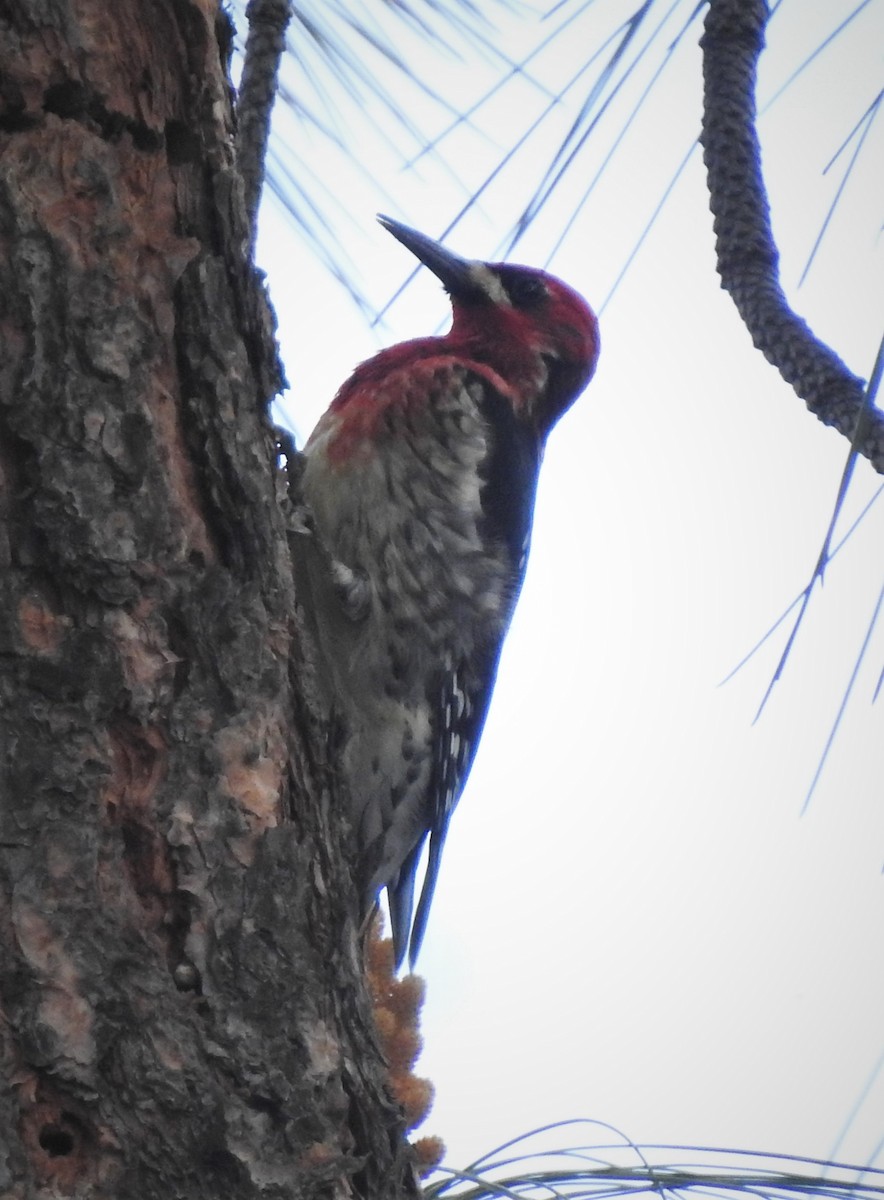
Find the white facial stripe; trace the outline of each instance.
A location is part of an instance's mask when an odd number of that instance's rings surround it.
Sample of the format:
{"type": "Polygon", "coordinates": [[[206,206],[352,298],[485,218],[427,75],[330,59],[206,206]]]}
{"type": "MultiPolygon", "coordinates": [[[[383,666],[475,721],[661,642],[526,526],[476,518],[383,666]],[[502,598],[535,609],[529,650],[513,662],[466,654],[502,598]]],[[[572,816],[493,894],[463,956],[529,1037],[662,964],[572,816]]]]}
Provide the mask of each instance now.
{"type": "Polygon", "coordinates": [[[493,303],[511,306],[509,297],[498,275],[481,262],[475,262],[470,265],[469,273],[472,280],[489,298],[493,303]]]}

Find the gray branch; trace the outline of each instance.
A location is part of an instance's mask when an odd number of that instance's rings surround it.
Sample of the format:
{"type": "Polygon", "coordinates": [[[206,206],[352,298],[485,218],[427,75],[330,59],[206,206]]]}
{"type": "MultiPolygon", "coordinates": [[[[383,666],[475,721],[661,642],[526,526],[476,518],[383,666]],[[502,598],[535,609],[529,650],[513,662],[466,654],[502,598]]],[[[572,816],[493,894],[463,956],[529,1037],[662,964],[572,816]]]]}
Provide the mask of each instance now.
{"type": "Polygon", "coordinates": [[[255,237],[257,214],[264,178],[266,151],[269,137],[271,112],[276,92],[280,59],[285,47],[285,33],[292,15],[292,0],[249,0],[246,12],[249,28],[245,52],[245,59],[237,101],[237,159],[244,186],[245,200],[250,221],[252,241],[255,237]]]}
{"type": "Polygon", "coordinates": [[[704,113],[701,137],[716,238],[717,267],[724,288],[730,293],[755,345],[823,423],[832,426],[847,437],[880,473],[884,473],[884,414],[867,402],[865,385],[789,306],[779,280],[779,257],[772,233],[769,206],[761,170],[759,146],[755,126],[755,80],[768,14],[766,0],[710,0],[703,38],[704,113]]]}

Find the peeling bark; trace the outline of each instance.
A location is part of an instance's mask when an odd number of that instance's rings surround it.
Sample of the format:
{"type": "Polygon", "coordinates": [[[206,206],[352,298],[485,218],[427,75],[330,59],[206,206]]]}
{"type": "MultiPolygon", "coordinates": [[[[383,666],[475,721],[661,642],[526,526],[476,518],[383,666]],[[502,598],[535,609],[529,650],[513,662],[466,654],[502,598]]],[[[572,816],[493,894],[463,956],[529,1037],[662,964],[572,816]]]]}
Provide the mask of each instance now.
{"type": "Polygon", "coordinates": [[[101,1197],[404,1196],[415,1192],[399,1109],[390,1098],[364,986],[342,821],[332,804],[295,605],[281,478],[266,404],[281,384],[270,309],[248,255],[249,223],[235,161],[225,51],[230,34],[214,0],[0,0],[0,1105],[0,1195],[101,1197]]]}

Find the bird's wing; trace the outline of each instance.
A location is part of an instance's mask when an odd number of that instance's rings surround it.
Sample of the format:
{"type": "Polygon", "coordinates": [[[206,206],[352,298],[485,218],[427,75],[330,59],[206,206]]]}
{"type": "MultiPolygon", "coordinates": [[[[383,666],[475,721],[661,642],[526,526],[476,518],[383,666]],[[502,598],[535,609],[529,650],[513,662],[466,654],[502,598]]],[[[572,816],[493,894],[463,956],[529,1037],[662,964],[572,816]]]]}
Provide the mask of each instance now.
{"type": "MultiPolygon", "coordinates": [[[[535,432],[518,421],[510,401],[486,378],[480,377],[482,387],[474,391],[489,429],[488,452],[480,465],[483,538],[505,545],[511,583],[508,612],[496,637],[484,644],[479,644],[470,660],[446,663],[440,673],[435,712],[435,760],[432,778],[428,861],[409,940],[409,958],[413,966],[424,935],[450,819],[468,778],[488,712],[504,637],[523,581],[529,550],[534,504],[542,448],[535,432]]],[[[400,873],[396,887],[390,889],[391,921],[401,943],[410,917],[416,871],[423,846],[423,837],[400,873]]]]}

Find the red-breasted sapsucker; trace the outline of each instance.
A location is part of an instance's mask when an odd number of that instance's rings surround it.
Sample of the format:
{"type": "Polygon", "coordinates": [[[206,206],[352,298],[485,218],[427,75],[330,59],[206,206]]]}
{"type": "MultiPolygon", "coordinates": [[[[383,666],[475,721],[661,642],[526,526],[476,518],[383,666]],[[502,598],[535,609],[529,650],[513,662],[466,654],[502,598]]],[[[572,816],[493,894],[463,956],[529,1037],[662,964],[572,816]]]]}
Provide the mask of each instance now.
{"type": "Polygon", "coordinates": [[[342,736],[337,759],[349,796],[362,904],[368,912],[382,887],[387,889],[397,964],[409,949],[412,965],[423,937],[449,820],[464,787],[486,716],[501,649],[525,573],[538,473],[547,434],[593,376],[599,345],[596,317],[578,293],[545,272],[525,267],[463,260],[418,232],[383,216],[380,223],[440,279],[451,299],[454,323],[446,336],[422,338],[386,349],[354,370],[324,414],[304,449],[302,488],[315,536],[304,550],[305,577],[324,686],[342,736]],[[428,862],[417,911],[412,923],[415,875],[428,836],[428,862]]]}

